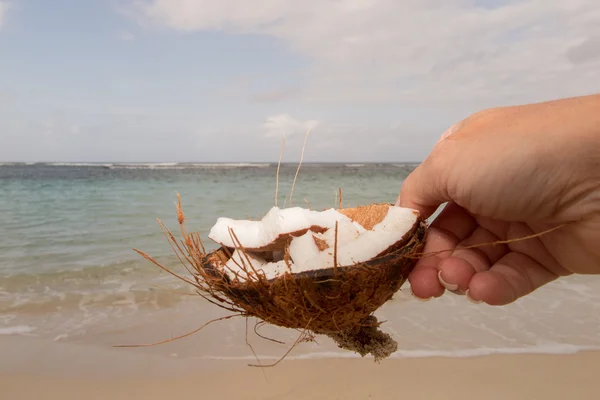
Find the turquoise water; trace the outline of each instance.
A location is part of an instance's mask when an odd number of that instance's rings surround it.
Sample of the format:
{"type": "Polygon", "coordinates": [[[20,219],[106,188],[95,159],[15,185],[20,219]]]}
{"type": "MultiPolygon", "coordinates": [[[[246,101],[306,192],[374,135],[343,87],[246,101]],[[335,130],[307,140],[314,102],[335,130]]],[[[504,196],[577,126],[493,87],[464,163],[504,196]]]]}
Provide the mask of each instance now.
{"type": "MultiPolygon", "coordinates": [[[[206,234],[219,215],[237,218],[259,217],[275,204],[276,165],[262,164],[247,166],[226,165],[192,166],[164,164],[135,165],[63,166],[44,165],[0,166],[0,275],[16,275],[26,273],[43,273],[113,266],[136,261],[139,257],[131,251],[132,247],[153,250],[155,255],[163,255],[163,240],[155,218],[159,218],[170,226],[176,227],[174,202],[177,192],[181,194],[190,229],[206,234]]],[[[345,204],[371,203],[377,201],[394,202],[403,179],[412,167],[401,165],[309,165],[303,167],[296,182],[292,199],[293,204],[306,206],[305,198],[315,209],[335,206],[338,187],[342,187],[345,204]]],[[[280,172],[279,205],[285,204],[296,169],[296,165],[283,165],[280,172]]]]}
{"type": "MultiPolygon", "coordinates": [[[[260,218],[275,204],[276,164],[207,165],[203,164],[106,164],[100,165],[0,164],[0,341],[3,334],[31,335],[56,340],[116,344],[102,337],[123,338],[122,333],[143,329],[146,333],[175,326],[192,328],[218,315],[218,310],[195,296],[187,296],[192,290],[140,257],[132,248],[140,248],[170,267],[180,269],[156,221],[158,217],[176,232],[177,224],[174,202],[180,192],[189,230],[200,231],[206,244],[211,245],[206,235],[218,216],[238,218],[260,218]]],[[[397,338],[400,348],[397,356],[445,355],[452,356],[520,352],[567,352],[600,347],[600,278],[575,276],[553,283],[512,305],[501,308],[469,304],[461,297],[451,295],[426,303],[415,301],[404,293],[378,311],[380,320],[388,320],[385,330],[397,338]]],[[[307,164],[302,167],[294,189],[293,204],[320,209],[339,205],[338,188],[342,187],[344,206],[394,201],[405,177],[416,166],[405,164],[307,164]]],[[[241,358],[249,356],[245,343],[243,322],[226,321],[221,328],[197,342],[196,355],[207,358],[241,358]]],[[[286,205],[297,165],[283,165],[280,175],[278,205],[286,205]]],[[[318,346],[308,345],[298,350],[303,357],[349,356],[321,342],[318,346]]],[[[269,357],[281,354],[280,348],[263,347],[261,355],[269,357]]]]}
{"type": "MultiPolygon", "coordinates": [[[[208,249],[215,246],[205,237],[219,215],[237,218],[260,218],[275,204],[277,164],[14,164],[0,166],[0,325],[36,326],[36,331],[61,336],[62,323],[73,320],[73,312],[78,313],[80,326],[85,326],[85,320],[117,313],[133,314],[140,309],[168,308],[182,300],[180,295],[156,289],[155,285],[181,288],[178,282],[131,250],[138,247],[169,267],[178,268],[177,262],[157,223],[156,217],[178,232],[174,202],[180,192],[189,230],[200,232],[208,249]],[[42,317],[43,321],[30,322],[27,318],[42,317]]],[[[343,188],[344,205],[380,201],[394,202],[403,179],[414,165],[347,165],[307,164],[300,171],[294,189],[292,204],[306,206],[306,200],[315,208],[333,207],[338,201],[338,188],[343,188]]],[[[287,205],[297,165],[282,165],[279,176],[279,206],[287,205]]]]}

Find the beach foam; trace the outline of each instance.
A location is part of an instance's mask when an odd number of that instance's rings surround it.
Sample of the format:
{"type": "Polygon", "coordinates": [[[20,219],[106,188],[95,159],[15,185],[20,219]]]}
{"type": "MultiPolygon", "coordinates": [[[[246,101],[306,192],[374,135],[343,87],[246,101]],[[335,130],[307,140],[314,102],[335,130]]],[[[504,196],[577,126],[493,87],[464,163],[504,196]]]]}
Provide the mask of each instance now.
{"type": "MultiPolygon", "coordinates": [[[[576,346],[569,344],[556,343],[552,344],[518,348],[478,348],[463,350],[449,351],[407,350],[399,349],[389,357],[393,359],[438,357],[453,358],[467,358],[494,355],[542,354],[555,355],[560,355],[575,354],[584,351],[600,351],[600,346],[576,346]]],[[[333,359],[361,359],[362,357],[358,354],[350,352],[314,352],[297,355],[288,355],[285,360],[333,359]]],[[[255,355],[248,355],[236,357],[226,357],[215,355],[202,356],[202,359],[209,360],[214,360],[231,361],[235,360],[256,361],[255,355]]],[[[262,361],[277,361],[282,356],[265,355],[257,354],[258,359],[262,361]]]]}
{"type": "MultiPolygon", "coordinates": [[[[586,350],[600,349],[600,337],[596,334],[600,329],[600,280],[576,276],[557,282],[507,307],[493,307],[468,303],[464,298],[450,294],[427,303],[419,302],[401,292],[376,313],[379,319],[387,321],[381,326],[384,331],[390,333],[399,344],[399,349],[392,357],[399,358],[438,357],[470,357],[494,354],[568,354],[586,350]]],[[[48,297],[45,302],[39,299],[22,297],[8,306],[0,300],[0,306],[5,314],[0,321],[0,335],[34,334],[39,337],[64,342],[74,341],[93,343],[100,339],[105,343],[132,342],[136,343],[158,341],[191,331],[211,319],[225,315],[223,311],[196,296],[187,296],[192,291],[186,286],[171,286],[174,282],[165,276],[159,286],[173,287],[182,294],[156,288],[148,281],[145,288],[135,286],[135,281],[121,282],[110,290],[102,291],[56,293],[48,297]]],[[[215,323],[180,344],[188,350],[176,352],[191,357],[225,360],[254,358],[246,343],[246,324],[243,318],[215,323]]],[[[252,329],[256,321],[250,321],[250,339],[262,360],[278,359],[295,340],[298,332],[270,326],[259,328],[262,335],[285,341],[284,346],[263,340],[253,334],[252,329]]],[[[290,359],[355,357],[353,353],[341,351],[325,337],[317,337],[318,343],[301,343],[289,355],[290,359]]],[[[155,351],[171,354],[173,348],[158,346],[155,351]]],[[[143,279],[154,281],[150,276],[143,279]]]]}
{"type": "Polygon", "coordinates": [[[30,333],[36,330],[35,329],[35,328],[30,326],[22,325],[17,325],[19,326],[0,327],[0,335],[18,335],[30,333]]]}

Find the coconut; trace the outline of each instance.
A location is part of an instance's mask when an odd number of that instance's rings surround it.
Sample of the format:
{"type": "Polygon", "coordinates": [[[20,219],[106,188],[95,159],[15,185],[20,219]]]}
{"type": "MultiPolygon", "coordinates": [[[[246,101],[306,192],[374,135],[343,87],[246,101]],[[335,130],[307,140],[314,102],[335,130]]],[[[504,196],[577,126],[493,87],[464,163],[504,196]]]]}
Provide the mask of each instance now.
{"type": "MultiPolygon", "coordinates": [[[[206,252],[197,233],[188,234],[183,226],[184,217],[179,204],[179,220],[184,237],[182,249],[170,232],[166,235],[195,280],[184,279],[196,287],[199,294],[212,303],[245,316],[251,316],[274,325],[330,337],[342,348],[354,351],[363,356],[371,354],[377,361],[387,357],[397,349],[397,343],[387,334],[379,330],[379,323],[373,313],[393,296],[405,282],[417,259],[425,238],[425,224],[416,210],[383,204],[317,211],[297,207],[283,208],[272,207],[262,219],[254,221],[219,218],[207,236],[220,246],[214,251],[206,252]]],[[[144,256],[164,268],[150,257],[140,252],[144,256]]]]}
{"type": "Polygon", "coordinates": [[[208,237],[221,245],[229,247],[235,247],[234,239],[230,233],[230,229],[234,230],[238,238],[246,250],[261,252],[282,250],[291,238],[299,236],[308,231],[315,232],[325,232],[334,227],[336,223],[341,222],[351,223],[350,218],[332,209],[321,212],[296,207],[284,209],[273,207],[260,221],[240,220],[233,220],[229,218],[219,218],[210,231],[208,237]]]}

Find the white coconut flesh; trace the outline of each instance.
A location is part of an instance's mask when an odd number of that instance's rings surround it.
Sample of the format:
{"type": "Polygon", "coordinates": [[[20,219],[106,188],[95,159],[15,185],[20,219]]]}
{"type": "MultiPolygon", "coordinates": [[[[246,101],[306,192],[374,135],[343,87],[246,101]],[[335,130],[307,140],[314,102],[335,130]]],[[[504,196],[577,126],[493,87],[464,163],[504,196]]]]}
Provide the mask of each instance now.
{"type": "Polygon", "coordinates": [[[408,208],[390,206],[383,220],[368,230],[346,216],[333,209],[322,211],[313,211],[297,207],[285,209],[273,208],[259,221],[235,220],[221,217],[210,231],[209,238],[221,245],[235,249],[232,256],[223,268],[231,278],[243,281],[248,278],[244,268],[252,275],[256,271],[271,280],[286,273],[295,273],[332,268],[334,264],[334,258],[337,258],[337,266],[348,266],[371,260],[405,239],[411,234],[418,223],[418,212],[408,208]],[[287,248],[263,253],[240,250],[267,248],[277,240],[290,234],[291,240],[287,248]],[[230,230],[234,232],[237,239],[234,244],[230,230]],[[290,256],[286,259],[281,259],[285,250],[290,256]]]}
{"type": "Polygon", "coordinates": [[[284,209],[273,207],[260,221],[240,220],[235,220],[228,218],[219,218],[209,233],[208,237],[221,245],[229,247],[239,247],[240,242],[245,249],[253,250],[267,247],[281,237],[310,229],[310,228],[324,230],[335,227],[336,222],[347,222],[355,225],[357,229],[364,229],[358,224],[353,222],[349,218],[333,209],[329,209],[321,212],[295,207],[284,209]],[[230,228],[236,236],[230,233],[230,228]]]}

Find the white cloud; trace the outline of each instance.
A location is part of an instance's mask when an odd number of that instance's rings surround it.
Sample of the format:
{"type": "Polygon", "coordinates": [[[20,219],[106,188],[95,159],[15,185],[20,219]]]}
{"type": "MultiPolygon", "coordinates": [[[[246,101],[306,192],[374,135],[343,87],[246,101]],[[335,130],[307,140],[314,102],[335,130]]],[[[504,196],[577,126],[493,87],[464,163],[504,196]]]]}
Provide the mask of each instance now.
{"type": "Polygon", "coordinates": [[[314,120],[300,121],[295,119],[288,114],[279,114],[267,118],[263,124],[264,136],[267,137],[281,137],[285,136],[287,137],[300,134],[304,135],[309,129],[313,129],[318,125],[318,121],[314,120]]]}
{"type": "Polygon", "coordinates": [[[263,0],[260,5],[244,0],[148,0],[135,2],[134,9],[146,21],[181,31],[215,30],[236,33],[263,34],[281,39],[293,50],[313,60],[310,85],[302,91],[306,97],[318,102],[386,103],[430,105],[462,105],[479,108],[491,103],[532,101],[600,90],[600,10],[596,0],[525,0],[521,1],[463,0],[347,0],[333,1],[311,0],[263,0]]]}
{"type": "Polygon", "coordinates": [[[8,12],[9,7],[9,3],[5,1],[0,1],[0,27],[1,29],[5,21],[6,16],[8,12]]]}

